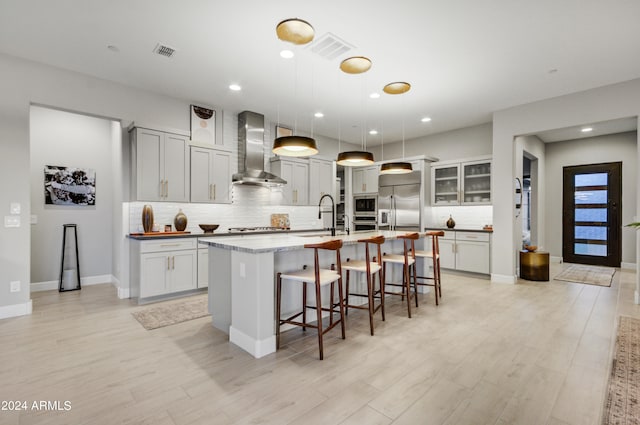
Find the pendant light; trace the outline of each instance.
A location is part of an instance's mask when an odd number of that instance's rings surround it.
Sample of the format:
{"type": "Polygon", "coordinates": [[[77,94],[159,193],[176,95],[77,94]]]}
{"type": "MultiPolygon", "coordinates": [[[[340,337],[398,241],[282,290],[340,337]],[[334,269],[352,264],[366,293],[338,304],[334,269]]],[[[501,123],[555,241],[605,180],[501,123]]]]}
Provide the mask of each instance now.
{"type": "MultiPolygon", "coordinates": [[[[363,151],[351,151],[339,152],[336,162],[339,165],[350,167],[358,167],[374,164],[374,155],[370,152],[366,151],[366,135],[364,135],[364,122],[361,131],[363,132],[362,141],[363,151]]],[[[347,72],[341,65],[341,69],[346,73],[362,73],[369,69],[371,61],[364,57],[348,58],[343,62],[358,58],[367,60],[359,63],[362,65],[368,61],[369,67],[359,72],[347,72]]],[[[364,98],[365,97],[361,97],[361,101],[363,117],[364,120],[364,98]]],[[[362,85],[364,89],[364,82],[363,80],[362,85]]],[[[364,90],[363,91],[362,96],[363,96],[364,90]]]]}
{"type": "MultiPolygon", "coordinates": [[[[318,153],[316,142],[312,137],[298,136],[293,134],[286,136],[278,137],[274,141],[272,152],[280,156],[297,157],[306,157],[314,155],[318,153]]],[[[313,28],[308,22],[297,19],[289,19],[279,23],[276,29],[278,37],[282,40],[291,42],[295,44],[305,44],[312,40],[314,33],[313,28]]],[[[298,55],[296,55],[295,70],[294,93],[294,97],[297,98],[297,59],[298,55]]],[[[297,132],[297,112],[294,127],[294,132],[297,132]]]]}
{"type": "MultiPolygon", "coordinates": [[[[413,171],[411,163],[403,161],[385,163],[381,165],[380,174],[407,174],[413,171]]],[[[402,94],[407,92],[410,88],[410,83],[391,83],[384,87],[385,92],[389,94],[402,94]],[[388,90],[387,87],[396,87],[392,90],[388,90]]],[[[404,114],[402,120],[402,158],[404,161],[405,153],[405,125],[404,114]]]]}

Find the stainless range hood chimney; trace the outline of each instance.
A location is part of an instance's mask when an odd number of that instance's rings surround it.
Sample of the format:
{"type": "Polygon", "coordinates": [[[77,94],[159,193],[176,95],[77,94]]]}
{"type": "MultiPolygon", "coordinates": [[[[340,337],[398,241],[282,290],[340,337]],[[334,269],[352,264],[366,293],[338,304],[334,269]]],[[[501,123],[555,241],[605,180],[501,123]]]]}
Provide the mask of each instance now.
{"type": "Polygon", "coordinates": [[[286,184],[287,182],[278,176],[264,171],[264,116],[255,112],[245,111],[238,114],[238,173],[232,175],[232,182],[235,184],[246,184],[268,186],[277,186],[286,184]]]}

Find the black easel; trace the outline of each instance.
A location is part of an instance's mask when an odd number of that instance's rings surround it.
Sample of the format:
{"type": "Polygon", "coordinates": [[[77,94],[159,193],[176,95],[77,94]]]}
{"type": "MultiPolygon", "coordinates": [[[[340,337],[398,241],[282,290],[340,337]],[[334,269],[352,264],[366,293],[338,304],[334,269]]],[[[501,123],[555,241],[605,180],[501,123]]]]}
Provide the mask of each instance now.
{"type": "Polygon", "coordinates": [[[62,253],[61,258],[60,276],[59,285],[59,292],[73,291],[81,289],[80,276],[80,271],[78,249],[77,228],[77,224],[64,224],[63,227],[62,253]],[[75,243],[75,263],[76,269],[77,287],[70,289],[65,289],[63,285],[63,274],[65,270],[65,256],[67,236],[67,230],[73,230],[75,243]]]}

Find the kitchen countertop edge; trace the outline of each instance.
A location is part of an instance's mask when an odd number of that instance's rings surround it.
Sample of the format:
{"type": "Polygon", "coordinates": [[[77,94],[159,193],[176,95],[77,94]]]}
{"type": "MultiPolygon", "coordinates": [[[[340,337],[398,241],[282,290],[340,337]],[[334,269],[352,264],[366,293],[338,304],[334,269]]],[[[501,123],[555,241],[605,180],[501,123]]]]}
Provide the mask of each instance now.
{"type": "Polygon", "coordinates": [[[457,228],[437,227],[425,227],[424,230],[427,231],[435,230],[438,231],[440,230],[445,231],[459,231],[470,232],[489,233],[493,233],[493,229],[489,229],[467,228],[457,228]]]}
{"type": "Polygon", "coordinates": [[[251,232],[236,232],[204,233],[196,233],[174,234],[163,235],[161,231],[156,235],[142,235],[128,234],[127,237],[134,240],[154,240],[180,238],[190,238],[197,237],[201,238],[206,237],[227,237],[242,236],[255,235],[278,234],[306,233],[311,232],[322,232],[326,229],[302,229],[298,230],[267,231],[251,232]]]}

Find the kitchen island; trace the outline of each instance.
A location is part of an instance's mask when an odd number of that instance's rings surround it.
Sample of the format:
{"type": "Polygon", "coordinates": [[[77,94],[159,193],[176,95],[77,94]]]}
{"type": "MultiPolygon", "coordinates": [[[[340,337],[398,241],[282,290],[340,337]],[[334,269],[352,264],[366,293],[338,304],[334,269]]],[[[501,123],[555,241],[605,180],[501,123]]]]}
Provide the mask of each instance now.
{"type": "MultiPolygon", "coordinates": [[[[215,237],[199,239],[199,243],[208,245],[209,265],[209,310],[215,327],[229,334],[229,340],[257,358],[273,353],[276,349],[275,326],[275,279],[277,273],[301,269],[305,265],[313,267],[313,250],[304,249],[305,244],[316,243],[332,239],[340,239],[344,242],[341,251],[342,262],[349,258],[364,258],[364,246],[356,240],[382,234],[386,239],[382,252],[397,253],[402,252],[402,241],[396,238],[406,232],[385,231],[381,232],[371,231],[336,236],[279,234],[263,235],[250,235],[238,237],[215,237]]],[[[301,308],[300,285],[283,285],[282,302],[283,315],[301,308]]],[[[322,268],[329,268],[334,259],[331,252],[320,258],[322,268]]],[[[386,281],[399,280],[401,275],[396,269],[386,281]]],[[[428,271],[428,264],[419,264],[419,276],[428,271]]],[[[416,249],[422,249],[423,238],[416,242],[416,249]]]]}

